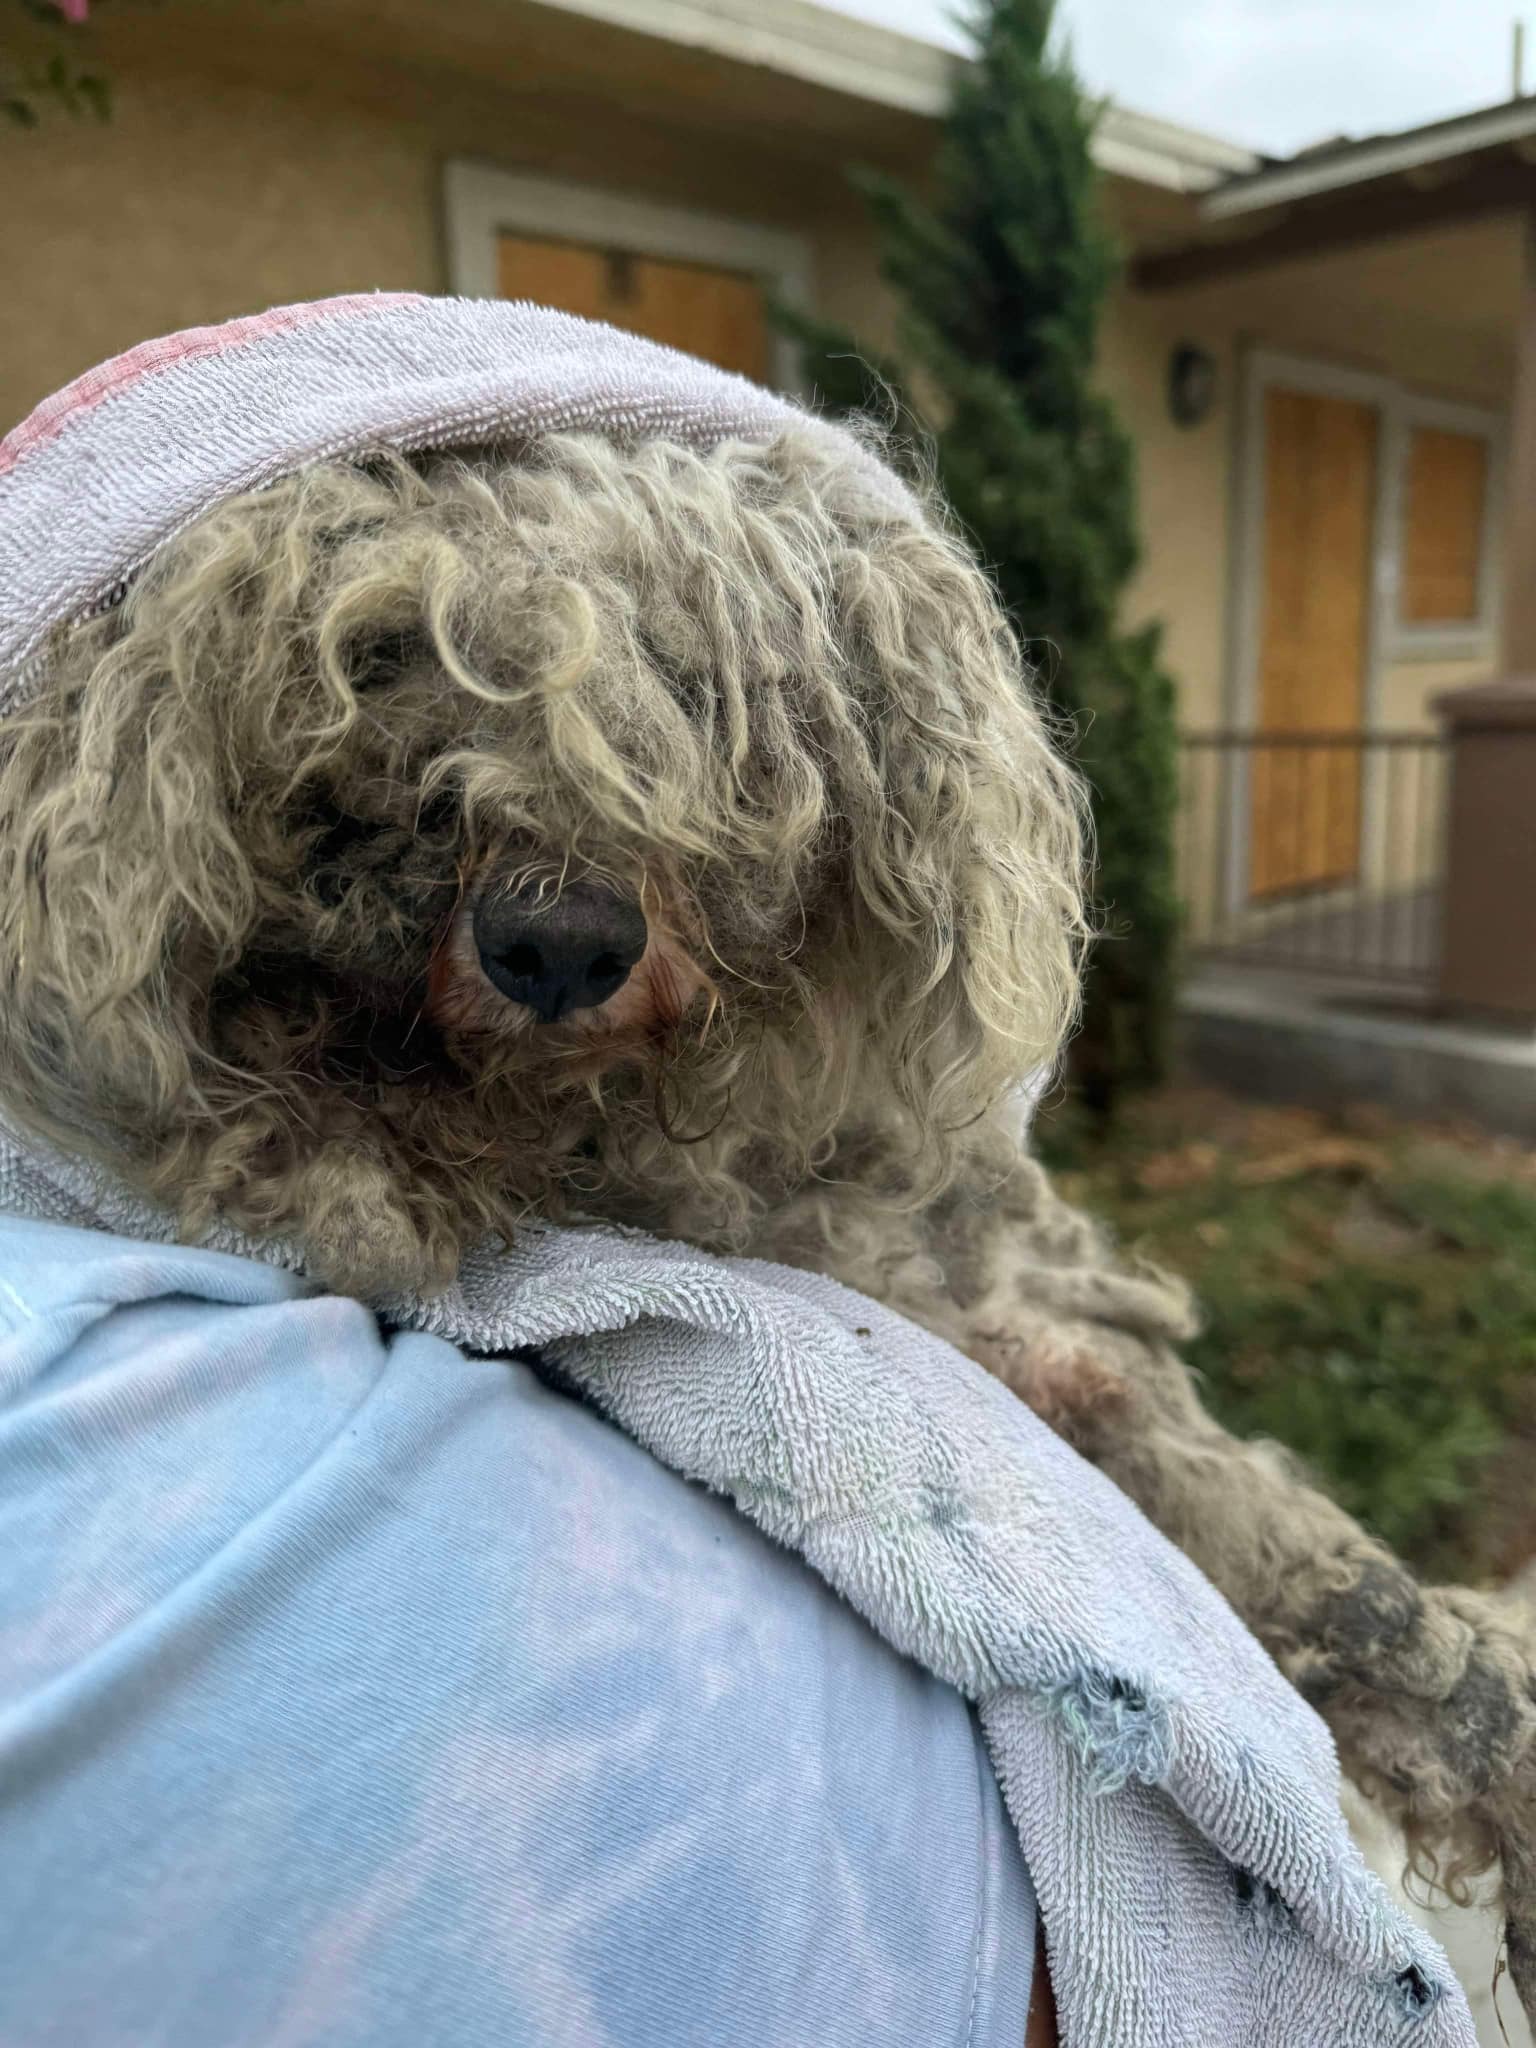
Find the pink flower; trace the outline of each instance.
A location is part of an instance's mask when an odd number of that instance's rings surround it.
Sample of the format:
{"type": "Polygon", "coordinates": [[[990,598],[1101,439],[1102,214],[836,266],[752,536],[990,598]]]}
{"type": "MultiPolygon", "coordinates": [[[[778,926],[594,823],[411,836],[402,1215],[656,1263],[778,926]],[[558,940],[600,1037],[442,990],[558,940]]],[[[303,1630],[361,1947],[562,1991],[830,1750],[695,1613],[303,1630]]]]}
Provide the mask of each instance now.
{"type": "Polygon", "coordinates": [[[74,24],[84,23],[88,17],[90,0],[52,0],[54,4],[65,19],[74,24]]]}

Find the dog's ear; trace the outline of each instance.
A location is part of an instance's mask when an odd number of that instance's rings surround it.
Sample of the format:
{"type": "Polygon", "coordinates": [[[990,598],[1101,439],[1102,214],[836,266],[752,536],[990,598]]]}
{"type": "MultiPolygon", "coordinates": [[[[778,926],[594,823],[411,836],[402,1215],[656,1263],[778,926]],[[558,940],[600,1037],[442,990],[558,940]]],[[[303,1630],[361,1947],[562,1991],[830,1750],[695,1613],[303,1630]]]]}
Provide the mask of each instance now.
{"type": "Polygon", "coordinates": [[[1029,673],[985,579],[957,544],[928,529],[892,533],[844,586],[842,635],[861,712],[862,758],[838,778],[847,827],[855,926],[872,967],[869,1002],[883,1029],[895,1032],[889,1071],[923,1112],[954,1128],[1024,1078],[1052,1066],[1076,1015],[1083,933],[1084,802],[1077,778],[1054,746],[1029,673]]]}
{"type": "Polygon", "coordinates": [[[194,702],[136,661],[131,633],[84,629],[37,706],[0,728],[0,1099],[13,1114],[55,1136],[128,1148],[186,1111],[198,1088],[200,1000],[216,967],[236,958],[254,906],[254,885],[246,857],[229,823],[227,777],[210,723],[194,702]]]}

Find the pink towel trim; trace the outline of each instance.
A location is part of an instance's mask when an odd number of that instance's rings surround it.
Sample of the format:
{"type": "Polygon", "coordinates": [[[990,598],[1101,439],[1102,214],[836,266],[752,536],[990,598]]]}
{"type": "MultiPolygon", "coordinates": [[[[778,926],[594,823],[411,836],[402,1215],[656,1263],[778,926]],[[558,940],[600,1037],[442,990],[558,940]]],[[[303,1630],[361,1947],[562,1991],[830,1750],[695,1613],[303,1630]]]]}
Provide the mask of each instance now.
{"type": "Polygon", "coordinates": [[[415,301],[422,295],[410,293],[359,293],[287,306],[209,326],[197,327],[145,342],[87,371],[41,403],[0,444],[0,476],[15,467],[29,452],[52,441],[76,418],[136,382],[182,362],[218,355],[315,321],[364,315],[415,301]]]}

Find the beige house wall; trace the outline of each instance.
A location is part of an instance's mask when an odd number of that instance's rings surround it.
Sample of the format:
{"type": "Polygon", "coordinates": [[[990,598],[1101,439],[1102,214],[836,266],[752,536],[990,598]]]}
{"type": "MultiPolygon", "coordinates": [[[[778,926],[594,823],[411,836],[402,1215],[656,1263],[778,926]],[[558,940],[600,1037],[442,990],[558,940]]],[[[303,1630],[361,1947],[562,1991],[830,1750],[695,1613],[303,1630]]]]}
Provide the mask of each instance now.
{"type": "Polygon", "coordinates": [[[119,82],[115,117],[100,131],[52,120],[36,132],[9,140],[0,188],[0,250],[25,320],[8,326],[0,350],[0,415],[13,421],[50,390],[100,359],[149,336],[295,299],[376,288],[433,289],[441,284],[431,160],[418,131],[377,113],[337,106],[302,91],[276,92],[218,81],[138,74],[119,82]]]}
{"type": "Polygon", "coordinates": [[[1499,666],[1496,658],[1477,657],[1453,661],[1431,660],[1402,660],[1382,666],[1377,724],[1401,730],[1437,730],[1439,723],[1433,709],[1436,699],[1443,694],[1487,679],[1499,666]]]}
{"type": "MultiPolygon", "coordinates": [[[[715,148],[705,136],[534,89],[528,76],[517,98],[454,73],[431,76],[356,65],[323,75],[277,32],[239,49],[219,46],[186,8],[136,15],[132,42],[113,55],[115,110],[105,127],[50,117],[35,131],[0,130],[0,272],[15,310],[0,332],[0,431],[72,376],[145,337],[289,301],[371,288],[439,291],[448,288],[441,173],[447,159],[468,156],[800,233],[809,244],[817,299],[830,313],[879,328],[880,291],[861,201],[818,163],[741,142],[715,148]]],[[[234,25],[226,15],[217,24],[227,44],[234,25]]]]}
{"type": "Polygon", "coordinates": [[[1122,290],[1111,305],[1101,333],[1099,373],[1136,443],[1142,563],[1126,600],[1130,619],[1162,621],[1166,664],[1178,680],[1183,723],[1204,728],[1221,723],[1232,550],[1233,437],[1237,398],[1233,336],[1207,322],[1196,328],[1179,304],[1122,290]],[[1182,340],[1195,342],[1216,354],[1220,367],[1214,406],[1199,427],[1181,428],[1173,422],[1166,397],[1169,355],[1182,340]]]}

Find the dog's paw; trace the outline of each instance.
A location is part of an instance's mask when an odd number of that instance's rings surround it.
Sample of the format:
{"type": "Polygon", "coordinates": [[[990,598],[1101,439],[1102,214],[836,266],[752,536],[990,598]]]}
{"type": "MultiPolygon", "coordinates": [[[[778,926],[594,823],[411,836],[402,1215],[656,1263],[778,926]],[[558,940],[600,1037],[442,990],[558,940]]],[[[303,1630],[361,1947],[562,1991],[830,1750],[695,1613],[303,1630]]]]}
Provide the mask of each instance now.
{"type": "Polygon", "coordinates": [[[302,1193],[302,1233],[309,1270],[335,1292],[367,1301],[421,1291],[441,1281],[429,1250],[385,1163],[365,1151],[341,1142],[328,1147],[307,1170],[302,1193]]]}

